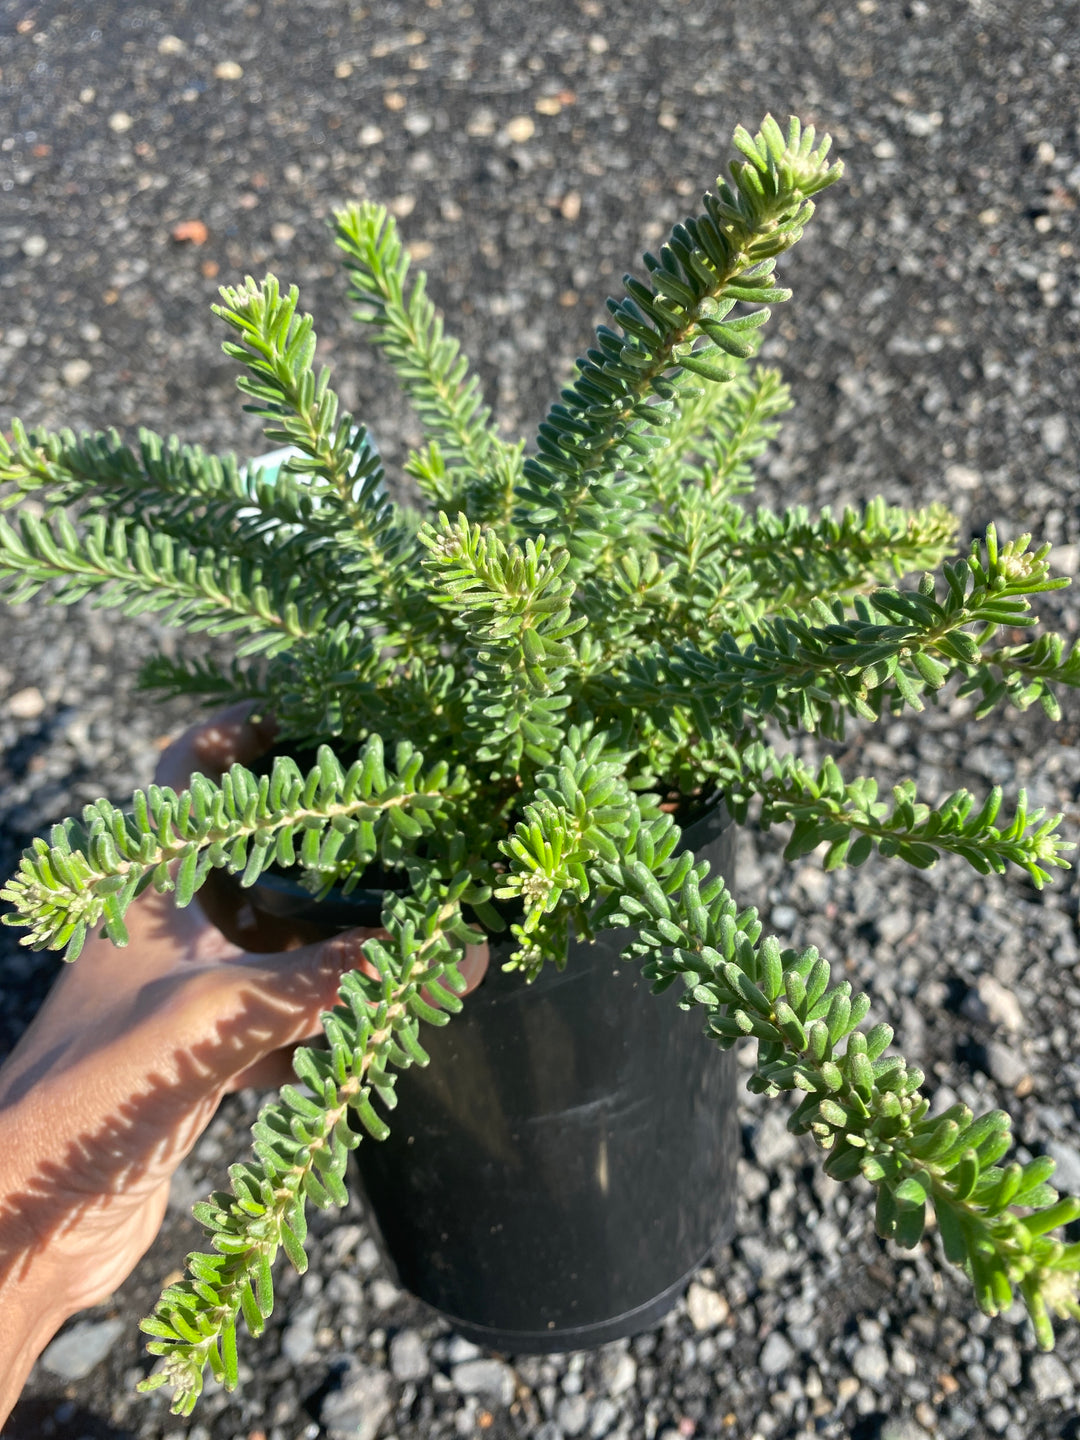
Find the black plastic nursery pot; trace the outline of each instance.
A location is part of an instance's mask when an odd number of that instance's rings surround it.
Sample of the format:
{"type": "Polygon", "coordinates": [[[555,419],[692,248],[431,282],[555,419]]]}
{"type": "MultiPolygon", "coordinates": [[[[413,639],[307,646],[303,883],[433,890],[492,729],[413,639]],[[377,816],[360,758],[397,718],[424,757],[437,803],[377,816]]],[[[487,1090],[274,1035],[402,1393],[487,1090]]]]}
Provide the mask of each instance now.
{"type": "MultiPolygon", "coordinates": [[[[671,1308],[693,1272],[732,1228],[738,1139],[734,1057],[705,1036],[699,1018],[678,1010],[678,985],[655,997],[637,967],[618,959],[631,931],[603,931],[593,945],[573,941],[565,971],[549,965],[532,985],[500,969],[513,944],[496,936],[486,977],[445,1028],[425,1027],[421,1037],[432,1063],[399,1073],[390,1137],[379,1144],[365,1139],[355,1156],[388,1261],[404,1287],[443,1314],[459,1333],[492,1349],[522,1353],[585,1349],[649,1328],[671,1308]]],[[[314,900],[287,879],[269,877],[244,894],[257,911],[285,914],[334,927],[378,923],[375,894],[314,900]]],[[[684,831],[684,842],[732,884],[735,829],[720,807],[684,831]]]]}

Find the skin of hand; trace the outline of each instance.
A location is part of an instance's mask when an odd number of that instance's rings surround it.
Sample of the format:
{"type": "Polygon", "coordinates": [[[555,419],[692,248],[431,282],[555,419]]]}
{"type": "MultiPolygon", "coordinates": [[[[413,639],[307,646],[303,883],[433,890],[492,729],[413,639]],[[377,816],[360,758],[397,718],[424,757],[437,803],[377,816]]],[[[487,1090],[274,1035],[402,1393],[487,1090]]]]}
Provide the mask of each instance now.
{"type": "MultiPolygon", "coordinates": [[[[164,1217],[171,1178],[215,1113],[223,1094],[249,1086],[276,1086],[291,1077],[289,1059],[296,1044],[320,1034],[319,1014],[335,1004],[340,974],[363,966],[362,942],[380,931],[358,929],[318,943],[254,953],[225,938],[196,903],[177,911],[170,895],[148,890],[128,911],[129,945],[121,949],[99,935],[89,939],[78,961],[63,970],[38,1014],[0,1071],[0,1425],[8,1415],[37,1356],[67,1318],[113,1294],[150,1246],[164,1217]]],[[[248,722],[249,705],[240,705],[188,731],[162,755],[156,782],[182,789],[193,770],[217,774],[234,761],[249,762],[267,749],[273,729],[248,722]]],[[[480,983],[488,963],[487,945],[471,947],[461,968],[470,990],[480,983]]]]}

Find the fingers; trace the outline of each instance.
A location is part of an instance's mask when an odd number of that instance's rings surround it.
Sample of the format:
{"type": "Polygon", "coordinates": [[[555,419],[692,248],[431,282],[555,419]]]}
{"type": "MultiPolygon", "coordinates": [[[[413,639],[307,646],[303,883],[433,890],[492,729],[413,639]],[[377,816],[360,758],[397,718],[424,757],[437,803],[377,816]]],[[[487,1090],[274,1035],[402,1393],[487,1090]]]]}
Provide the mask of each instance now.
{"type": "Polygon", "coordinates": [[[175,740],[161,756],[155,774],[156,783],[178,790],[186,788],[193,770],[214,774],[220,773],[234,763],[246,764],[262,755],[272,744],[276,728],[272,717],[259,717],[255,722],[250,718],[255,708],[253,702],[244,700],[191,727],[175,740]]]}
{"type": "MultiPolygon", "coordinates": [[[[378,979],[378,970],[364,955],[364,943],[372,938],[389,938],[384,930],[355,929],[331,940],[282,954],[247,956],[229,966],[241,988],[250,987],[253,976],[258,974],[257,989],[258,999],[252,1011],[253,1019],[257,1011],[258,1045],[248,1048],[245,1067],[235,1070],[228,1081],[228,1089],[275,1087],[291,1079],[291,1056],[296,1045],[316,1038],[322,1034],[320,1015],[336,1005],[341,976],[351,968],[378,979]]],[[[463,996],[478,988],[490,963],[487,943],[469,946],[459,968],[467,984],[463,996]]]]}

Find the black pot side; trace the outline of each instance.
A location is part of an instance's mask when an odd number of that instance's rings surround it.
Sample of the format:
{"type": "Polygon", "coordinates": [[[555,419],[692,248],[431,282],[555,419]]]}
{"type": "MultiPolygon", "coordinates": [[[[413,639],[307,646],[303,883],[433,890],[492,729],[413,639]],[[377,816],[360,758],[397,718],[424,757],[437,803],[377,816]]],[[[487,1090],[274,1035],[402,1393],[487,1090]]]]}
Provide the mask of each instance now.
{"type": "MultiPolygon", "coordinates": [[[[594,945],[573,942],[564,972],[548,966],[531,986],[499,969],[514,945],[496,937],[487,976],[446,1027],[422,1027],[421,1039],[432,1063],[399,1073],[390,1137],[379,1144],[366,1137],[355,1154],[386,1257],[403,1286],[447,1318],[459,1334],[496,1351],[538,1353],[593,1347],[652,1327],[675,1304],[691,1274],[732,1230],[738,1138],[734,1056],[705,1037],[699,1017],[678,1010],[679,984],[655,997],[637,967],[618,958],[632,931],[603,931],[594,945]]],[[[272,877],[243,893],[258,910],[333,925],[377,924],[370,896],[331,897],[317,904],[290,882],[272,877]]],[[[721,806],[684,831],[684,843],[733,884],[735,830],[721,806]]]]}

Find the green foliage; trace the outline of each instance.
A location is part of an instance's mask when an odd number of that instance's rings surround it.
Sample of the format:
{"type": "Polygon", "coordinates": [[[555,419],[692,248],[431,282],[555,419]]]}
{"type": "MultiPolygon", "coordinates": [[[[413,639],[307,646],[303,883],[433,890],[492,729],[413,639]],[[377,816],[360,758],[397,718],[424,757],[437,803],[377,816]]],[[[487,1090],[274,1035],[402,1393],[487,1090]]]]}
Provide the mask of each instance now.
{"type": "Polygon", "coordinates": [[[426,292],[426,277],[422,271],[409,283],[410,258],[397,235],[396,226],[382,206],[369,202],[345,207],[336,217],[335,236],[351,281],[350,297],[361,303],[355,318],[372,327],[371,338],[383,348],[424,427],[428,442],[426,452],[413,452],[406,467],[431,502],[452,509],[487,511],[516,479],[520,469],[521,447],[504,445],[493,431],[476,376],[471,376],[458,342],[444,333],[442,322],[426,292]]]}
{"type": "Polygon", "coordinates": [[[1030,554],[1026,535],[999,550],[992,525],[983,546],[973,544],[970,558],[944,567],[945,593],[938,601],[934,576],[928,573],[914,591],[882,588],[853,600],[850,615],[842,600],[810,599],[807,619],[788,611],[751,626],[751,644],[742,646],[731,632],[722,634],[711,654],[685,643],[668,656],[657,646],[650,655],[628,661],[625,675],[605,682],[627,711],[644,710],[654,717],[668,708],[689,708],[703,737],[773,718],[788,731],[799,729],[843,739],[845,712],[873,720],[906,707],[923,710],[922,694],[939,690],[955,673],[964,676],[966,688],[1006,698],[1022,709],[1040,698],[1052,718],[1059,714],[1053,684],[1080,685],[1080,655],[1075,645],[1064,663],[1052,664],[1063,648],[1052,641],[1036,655],[1032,647],[998,647],[991,643],[1000,630],[1035,625],[1027,596],[1060,588],[1069,581],[1049,576],[1048,545],[1030,554]]]}
{"type": "Polygon", "coordinates": [[[872,777],[845,778],[832,758],[816,769],[771,747],[770,728],[840,739],[851,715],[868,722],[934,701],[947,684],[983,714],[1002,702],[1058,714],[1058,690],[1080,684],[1080,650],[1052,633],[1016,642],[1035,622],[1031,599],[1063,584],[1027,535],[1002,546],[992,526],[965,557],[951,558],[956,522],[940,504],[913,513],[876,499],[838,515],[742,504],[790,397],[777,371],[750,365],[773,304],[787,300],[774,269],[813,215],[814,197],[841,174],[811,130],[766,119],[759,134],[735,133],[740,157],[625,289],[539,431],[534,454],[500,439],[458,343],[449,337],[384,208],[367,203],[341,210],[335,225],[362,325],[393,366],[426,434],[405,465],[426,503],[419,516],[390,503],[378,454],[316,366],[314,322],[272,276],[220,292],[240,386],[273,442],[299,451],[274,479],[143,431],[134,449],[117,436],[13,431],[0,445],[0,508],[24,506],[15,526],[0,519],[0,588],[11,599],[92,600],[128,615],[151,609],[188,630],[238,634],[237,656],[157,657],[142,677],[148,687],[217,704],[245,697],[276,717],[282,739],[320,747],[313,767],[280,756],[262,778],[237,765],[217,782],[198,775],[182,793],[150,786],[123,812],[101,800],[35,843],[1,893],[29,944],[77,952],[94,926],[124,944],[127,906],[151,884],[186,905],[214,866],[253,882],[270,866],[295,867],[314,892],[354,887],[373,860],[408,879],[383,910],[389,940],[367,947],[379,978],[348,974],[325,1025],[329,1049],[298,1052],[297,1078],[258,1118],[254,1160],[231,1167],[231,1188],[196,1208],[211,1242],[145,1324],[179,1413],[191,1412],[208,1366],[228,1387],[237,1383],[237,1322],[258,1334],[273,1306],[272,1264],[280,1248],[303,1269],[306,1204],[342,1204],[348,1150],[385,1132],[397,1067],[425,1063],[419,1022],[442,1024],[457,1007],[466,920],[502,930],[501,901],[514,911],[512,967],[528,978],[604,927],[632,926],[627,955],[659,989],[678,983],[720,1046],[757,1039],[752,1090],[800,1092],[790,1126],[815,1138],[829,1175],[875,1187],[879,1233],[911,1247],[933,1211],[947,1256],[969,1276],[980,1308],[992,1315],[1021,1293],[1042,1346],[1052,1344],[1051,1315],[1079,1317],[1080,1248],[1051,1236],[1080,1210],[1049,1187],[1050,1162],[1006,1163],[1008,1117],[955,1110],[931,1119],[918,1072],[890,1050],[891,1032],[814,951],[785,951],[686,850],[664,802],[723,799],[739,822],[759,803],[763,825],[790,824],[789,857],[824,847],[826,867],[866,864],[875,850],[921,868],[954,853],[983,873],[1018,866],[1039,886],[1065,861],[1059,819],[960,791],[930,807],[909,780],[883,800],[872,777]]]}

